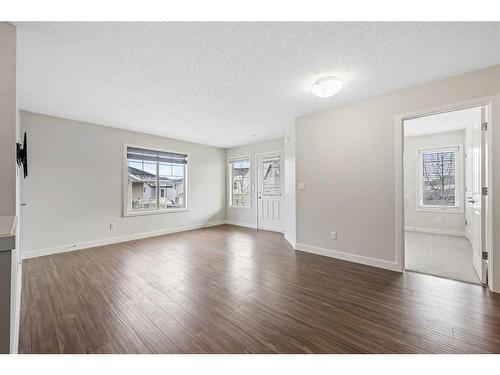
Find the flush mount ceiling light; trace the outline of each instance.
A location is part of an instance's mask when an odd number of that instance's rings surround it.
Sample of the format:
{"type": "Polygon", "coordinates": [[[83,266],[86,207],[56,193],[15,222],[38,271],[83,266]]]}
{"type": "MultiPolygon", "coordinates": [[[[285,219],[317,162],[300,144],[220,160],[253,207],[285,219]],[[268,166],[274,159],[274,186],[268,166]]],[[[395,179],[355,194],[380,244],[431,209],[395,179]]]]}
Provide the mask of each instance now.
{"type": "Polygon", "coordinates": [[[331,76],[323,77],[317,80],[312,86],[311,90],[314,95],[324,98],[333,96],[341,90],[344,86],[344,82],[337,77],[331,76]]]}

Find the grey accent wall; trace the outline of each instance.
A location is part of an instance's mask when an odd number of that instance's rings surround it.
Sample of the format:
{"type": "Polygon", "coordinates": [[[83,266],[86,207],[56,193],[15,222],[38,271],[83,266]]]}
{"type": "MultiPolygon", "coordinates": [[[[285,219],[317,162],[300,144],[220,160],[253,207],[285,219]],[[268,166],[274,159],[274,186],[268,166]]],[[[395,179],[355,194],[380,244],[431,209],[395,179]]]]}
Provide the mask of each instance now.
{"type": "MultiPolygon", "coordinates": [[[[13,217],[17,215],[17,200],[16,149],[17,130],[16,89],[16,29],[13,25],[0,21],[0,151],[0,217],[6,216],[13,217]]],[[[0,353],[17,352],[17,345],[19,314],[20,292],[20,262],[18,248],[11,251],[0,253],[0,353]]],[[[18,241],[16,236],[16,246],[18,241]]]]}
{"type": "Polygon", "coordinates": [[[15,27],[4,22],[0,22],[0,127],[0,216],[11,216],[16,214],[16,168],[15,151],[16,129],[16,31],[15,27]]]}

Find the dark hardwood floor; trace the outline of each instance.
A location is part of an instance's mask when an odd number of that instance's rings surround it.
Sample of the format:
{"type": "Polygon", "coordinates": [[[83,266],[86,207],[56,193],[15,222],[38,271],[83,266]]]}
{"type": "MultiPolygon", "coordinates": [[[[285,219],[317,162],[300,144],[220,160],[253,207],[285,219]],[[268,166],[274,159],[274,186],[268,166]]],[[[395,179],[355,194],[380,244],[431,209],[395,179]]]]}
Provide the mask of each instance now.
{"type": "Polygon", "coordinates": [[[204,229],[32,259],[24,261],[20,353],[467,353],[500,352],[500,297],[480,286],[414,273],[401,274],[301,252],[295,252],[279,234],[225,225],[204,229]]]}

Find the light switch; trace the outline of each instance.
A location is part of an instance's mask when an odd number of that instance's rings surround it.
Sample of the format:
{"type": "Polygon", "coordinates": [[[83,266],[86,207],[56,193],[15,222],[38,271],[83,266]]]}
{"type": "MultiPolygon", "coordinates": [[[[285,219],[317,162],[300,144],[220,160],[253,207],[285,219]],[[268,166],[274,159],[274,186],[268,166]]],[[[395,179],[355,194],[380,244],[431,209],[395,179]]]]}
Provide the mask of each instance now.
{"type": "Polygon", "coordinates": [[[301,182],[300,181],[297,185],[297,189],[300,190],[305,190],[305,183],[301,182]]]}

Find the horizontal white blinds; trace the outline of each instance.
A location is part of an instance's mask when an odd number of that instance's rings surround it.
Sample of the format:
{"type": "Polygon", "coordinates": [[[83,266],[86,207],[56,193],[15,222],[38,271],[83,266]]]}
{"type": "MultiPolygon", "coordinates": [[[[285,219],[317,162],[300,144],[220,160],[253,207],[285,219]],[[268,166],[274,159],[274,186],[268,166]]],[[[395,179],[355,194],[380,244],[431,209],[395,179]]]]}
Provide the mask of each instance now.
{"type": "Polygon", "coordinates": [[[150,161],[156,161],[164,163],[183,164],[187,164],[188,155],[184,154],[151,150],[144,149],[132,147],[127,147],[127,159],[143,160],[150,161]]]}
{"type": "Polygon", "coordinates": [[[230,158],[229,163],[232,164],[233,168],[249,168],[250,166],[250,162],[249,158],[240,158],[236,159],[231,159],[230,158]]]}

